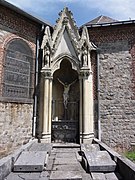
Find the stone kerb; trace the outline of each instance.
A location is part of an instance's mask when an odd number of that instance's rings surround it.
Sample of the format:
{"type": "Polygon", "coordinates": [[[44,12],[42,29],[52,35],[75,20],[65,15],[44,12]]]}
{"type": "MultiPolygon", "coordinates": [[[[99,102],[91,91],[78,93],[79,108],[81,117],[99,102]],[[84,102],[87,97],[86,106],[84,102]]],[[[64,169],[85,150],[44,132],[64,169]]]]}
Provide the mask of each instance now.
{"type": "Polygon", "coordinates": [[[34,140],[30,140],[29,143],[28,143],[20,148],[19,150],[15,151],[15,153],[6,157],[2,158],[0,161],[0,180],[4,179],[7,175],[8,176],[11,171],[12,171],[14,163],[18,158],[19,156],[22,152],[22,151],[26,151],[27,150],[31,147],[33,143],[37,142],[37,139],[32,139],[34,140]]]}
{"type": "Polygon", "coordinates": [[[102,150],[106,150],[110,155],[112,158],[117,164],[117,168],[118,168],[121,175],[126,179],[131,180],[135,179],[135,163],[134,163],[125,157],[124,157],[116,152],[114,151],[105,144],[97,139],[94,139],[94,142],[99,144],[100,145],[100,149],[102,150]]]}

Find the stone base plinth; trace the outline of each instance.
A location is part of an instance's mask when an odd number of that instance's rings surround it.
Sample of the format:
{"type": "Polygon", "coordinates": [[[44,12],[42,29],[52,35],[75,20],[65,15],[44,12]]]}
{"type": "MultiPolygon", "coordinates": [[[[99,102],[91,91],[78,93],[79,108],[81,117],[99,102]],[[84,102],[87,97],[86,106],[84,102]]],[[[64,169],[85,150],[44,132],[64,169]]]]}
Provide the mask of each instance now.
{"type": "Polygon", "coordinates": [[[40,141],[42,142],[40,143],[51,143],[51,134],[48,134],[42,133],[42,137],[40,141]]]}
{"type": "Polygon", "coordinates": [[[94,138],[94,133],[90,133],[88,134],[80,134],[80,143],[92,144],[92,142],[94,138]]]}

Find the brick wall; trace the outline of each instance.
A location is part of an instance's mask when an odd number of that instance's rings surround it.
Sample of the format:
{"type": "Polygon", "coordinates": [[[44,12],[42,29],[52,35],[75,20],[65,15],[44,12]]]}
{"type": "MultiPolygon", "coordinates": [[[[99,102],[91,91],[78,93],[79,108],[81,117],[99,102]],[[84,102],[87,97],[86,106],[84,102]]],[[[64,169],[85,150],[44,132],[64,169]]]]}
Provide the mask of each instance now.
{"type": "MultiPolygon", "coordinates": [[[[0,140],[0,156],[3,156],[10,153],[17,148],[23,144],[27,143],[28,141],[32,136],[32,124],[33,104],[31,103],[27,104],[24,102],[19,103],[13,102],[15,103],[9,102],[4,102],[4,98],[0,103],[0,135],[1,133],[0,140]]],[[[2,100],[2,87],[4,68],[4,62],[6,45],[12,40],[16,38],[22,39],[22,40],[26,42],[32,51],[33,57],[33,73],[31,81],[32,81],[32,86],[34,89],[34,80],[35,60],[36,40],[36,36],[39,29],[39,25],[34,22],[11,10],[2,6],[0,6],[0,88],[0,95],[2,100]]]]}
{"type": "Polygon", "coordinates": [[[89,28],[90,40],[96,44],[100,51],[99,53],[100,65],[99,67],[100,71],[100,103],[101,125],[102,135],[101,133],[102,141],[108,145],[118,150],[122,150],[129,149],[131,142],[135,142],[135,100],[134,96],[135,92],[135,48],[134,43],[135,45],[135,25],[123,25],[119,26],[105,27],[93,28],[89,28]]]}

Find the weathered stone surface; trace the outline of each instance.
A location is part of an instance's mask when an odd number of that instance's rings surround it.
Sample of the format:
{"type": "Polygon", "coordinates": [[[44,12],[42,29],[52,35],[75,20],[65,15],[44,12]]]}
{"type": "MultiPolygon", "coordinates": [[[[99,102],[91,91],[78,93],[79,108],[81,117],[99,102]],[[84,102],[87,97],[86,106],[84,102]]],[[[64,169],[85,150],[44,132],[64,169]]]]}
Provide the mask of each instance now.
{"type": "Polygon", "coordinates": [[[65,144],[59,143],[54,143],[53,146],[53,148],[65,148],[63,149],[68,148],[68,149],[71,148],[80,148],[80,145],[79,144],[71,143],[63,143],[65,144]]]}
{"type": "Polygon", "coordinates": [[[55,159],[54,164],[60,165],[63,164],[77,164],[78,163],[76,158],[66,158],[62,157],[64,158],[59,158],[55,159]]]}
{"type": "Polygon", "coordinates": [[[13,165],[16,160],[17,160],[20,155],[22,151],[24,151],[28,150],[31,145],[35,142],[36,142],[36,138],[35,140],[33,140],[28,143],[20,148],[16,151],[15,152],[15,153],[4,158],[0,159],[0,180],[2,179],[2,180],[10,173],[13,168],[13,165]]]}
{"type": "Polygon", "coordinates": [[[56,158],[64,158],[62,157],[67,158],[73,158],[71,157],[75,158],[75,153],[71,152],[67,153],[58,153],[56,154],[56,158]]]}
{"type": "Polygon", "coordinates": [[[32,125],[32,112],[33,108],[32,105],[26,104],[24,104],[0,103],[0,135],[1,133],[0,140],[0,155],[1,157],[6,155],[10,153],[18,148],[22,145],[28,143],[29,139],[31,139],[32,125]]]}
{"type": "Polygon", "coordinates": [[[29,151],[43,151],[50,152],[52,148],[52,147],[51,143],[35,143],[30,147],[29,151]]]}
{"type": "Polygon", "coordinates": [[[100,147],[99,144],[81,144],[81,151],[90,151],[88,152],[100,151],[100,147]]]}
{"type": "Polygon", "coordinates": [[[117,40],[114,42],[106,42],[100,43],[99,47],[101,51],[99,56],[100,60],[100,114],[102,134],[102,141],[106,143],[108,146],[117,148],[115,150],[122,150],[129,149],[131,141],[135,140],[134,132],[135,130],[135,126],[132,125],[135,123],[135,113],[134,106],[135,102],[134,89],[134,78],[135,80],[134,73],[134,66],[133,64],[134,62],[129,51],[130,46],[127,40],[117,40]]]}
{"type": "Polygon", "coordinates": [[[10,157],[6,157],[0,160],[0,178],[1,180],[5,178],[3,177],[5,177],[11,172],[12,166],[12,159],[10,157]]]}
{"type": "Polygon", "coordinates": [[[74,153],[80,151],[80,148],[53,148],[52,152],[57,153],[64,153],[69,152],[67,153],[72,152],[74,153]]]}
{"type": "Polygon", "coordinates": [[[77,172],[79,171],[64,171],[66,172],[62,171],[52,171],[51,173],[50,180],[66,180],[64,179],[69,180],[82,180],[82,176],[77,172]]]}
{"type": "Polygon", "coordinates": [[[88,166],[90,167],[88,167],[90,172],[108,172],[113,171],[111,172],[115,171],[116,165],[116,164],[111,158],[107,151],[98,151],[96,152],[87,152],[86,151],[85,156],[88,162],[88,166]]]}
{"type": "Polygon", "coordinates": [[[84,170],[82,169],[80,164],[79,163],[77,164],[73,165],[75,164],[67,164],[63,165],[65,164],[59,165],[54,165],[52,169],[54,171],[65,171],[63,172],[68,171],[77,171],[84,172],[84,170]]]}
{"type": "Polygon", "coordinates": [[[5,179],[6,180],[23,180],[21,179],[30,180],[39,180],[40,176],[40,173],[15,173],[11,172],[5,179]]]}
{"type": "Polygon", "coordinates": [[[119,180],[115,173],[107,173],[105,174],[106,180],[119,180]]]}
{"type": "Polygon", "coordinates": [[[44,172],[41,172],[39,180],[49,180],[50,174],[46,171],[42,171],[44,172]]]}
{"type": "Polygon", "coordinates": [[[91,173],[92,179],[95,180],[106,180],[105,174],[103,173],[91,173]]]}
{"type": "Polygon", "coordinates": [[[48,152],[38,151],[34,151],[36,152],[30,151],[24,151],[26,152],[22,152],[22,153],[15,163],[14,166],[14,172],[33,172],[31,171],[36,172],[43,171],[44,167],[45,160],[47,153],[48,152]]]}

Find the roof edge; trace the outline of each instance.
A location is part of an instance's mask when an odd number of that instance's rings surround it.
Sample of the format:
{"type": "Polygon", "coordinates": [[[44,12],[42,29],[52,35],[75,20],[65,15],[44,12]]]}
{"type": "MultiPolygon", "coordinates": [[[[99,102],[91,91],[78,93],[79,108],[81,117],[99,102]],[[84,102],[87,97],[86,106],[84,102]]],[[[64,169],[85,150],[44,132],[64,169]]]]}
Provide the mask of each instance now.
{"type": "Polygon", "coordinates": [[[129,20],[125,21],[120,21],[112,22],[104,23],[94,24],[86,25],[86,24],[81,26],[79,29],[83,28],[85,26],[89,28],[90,27],[103,27],[110,26],[119,25],[130,24],[134,24],[135,22],[135,20],[129,20]]]}
{"type": "Polygon", "coordinates": [[[40,24],[43,25],[47,25],[51,27],[53,27],[49,22],[45,21],[42,20],[28,13],[23,10],[8,2],[4,0],[0,0],[0,4],[18,13],[32,20],[32,21],[36,21],[35,22],[40,24]]]}

